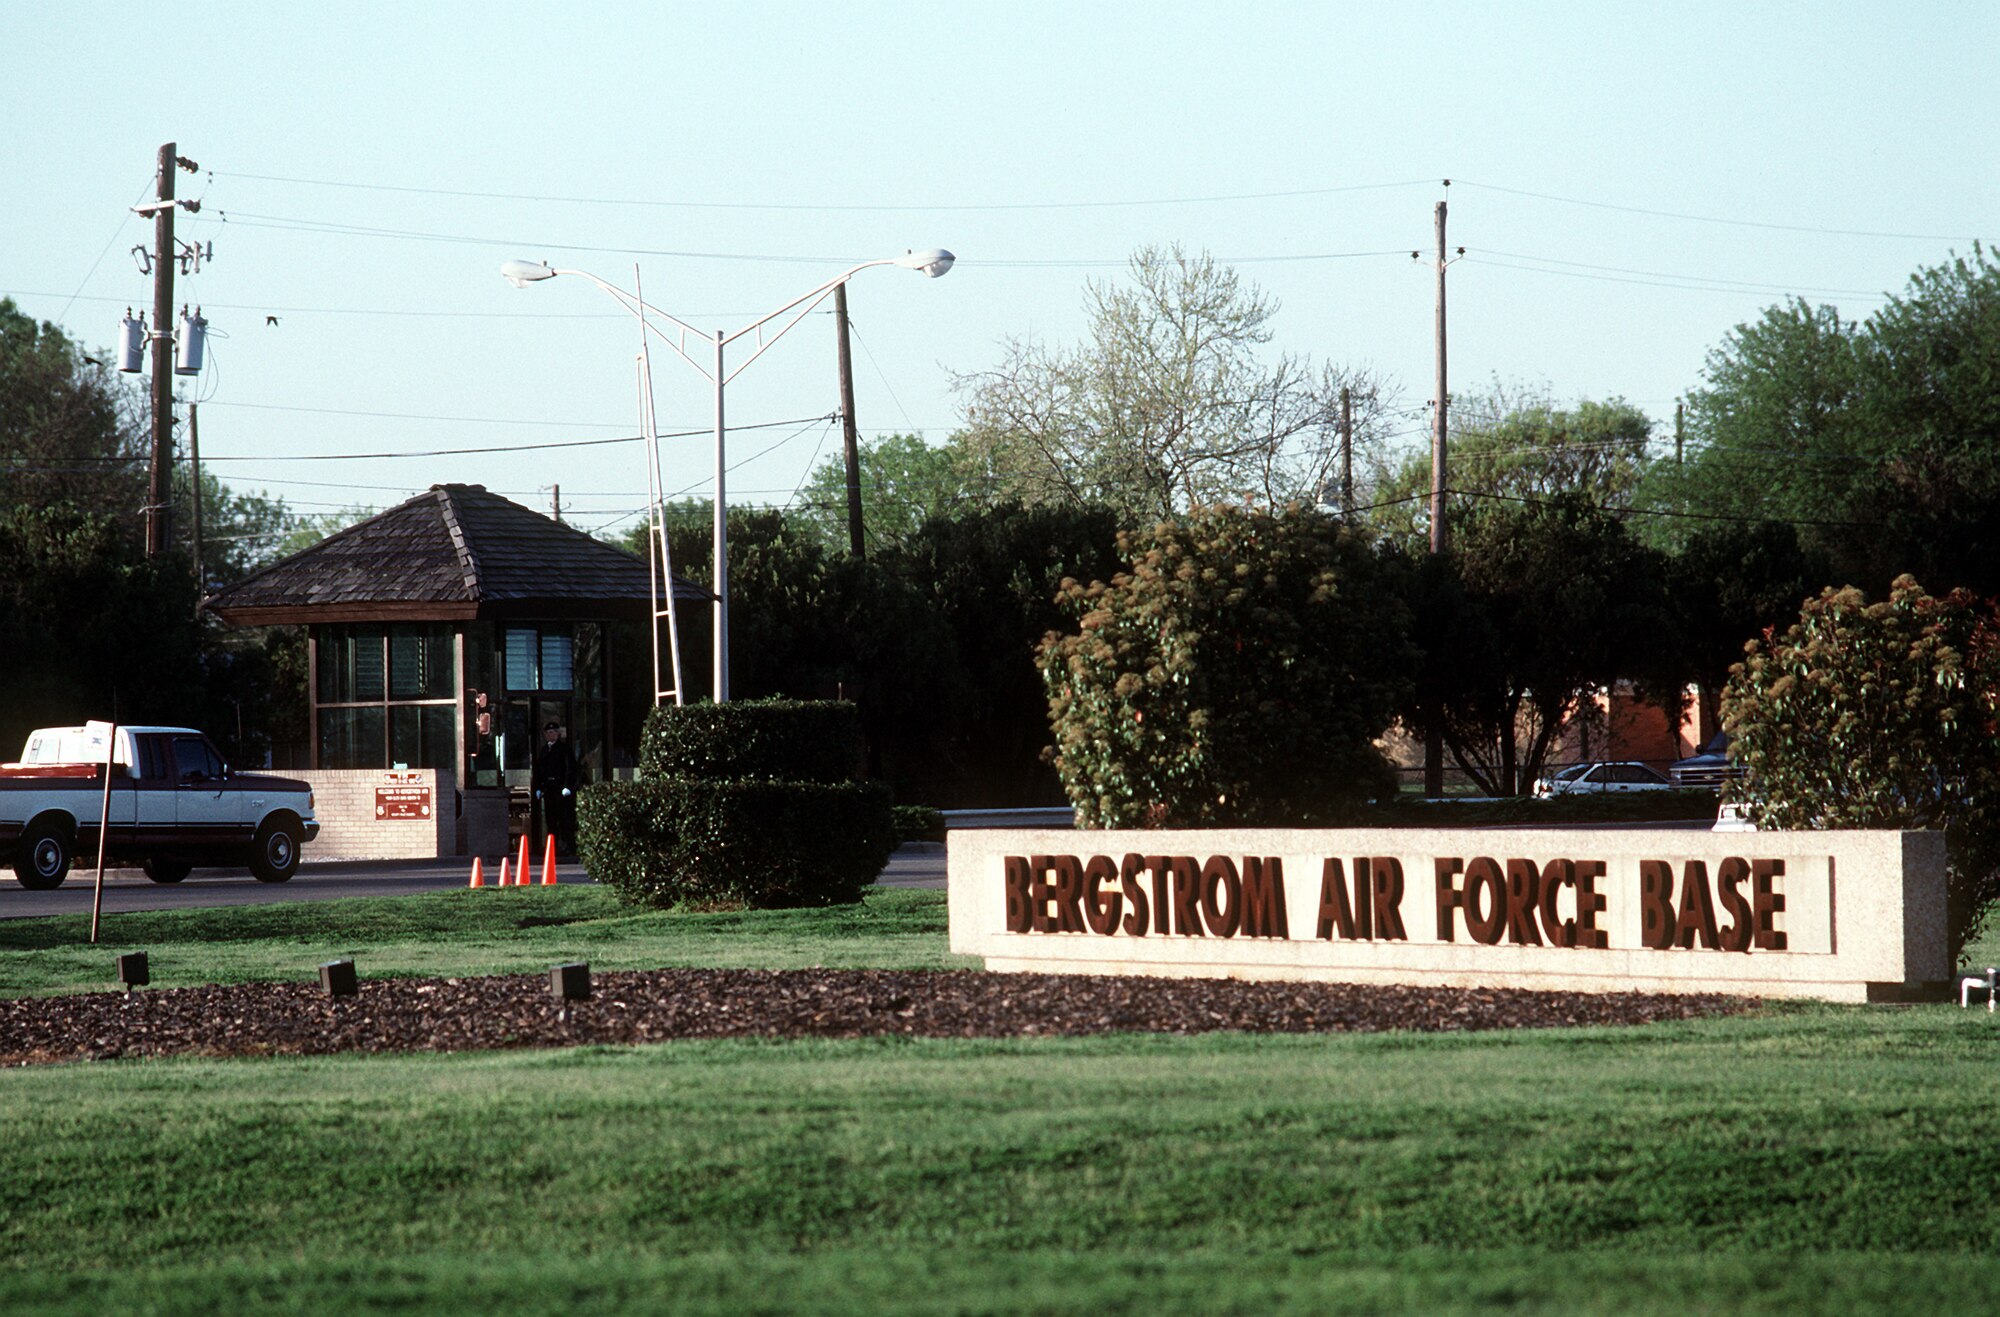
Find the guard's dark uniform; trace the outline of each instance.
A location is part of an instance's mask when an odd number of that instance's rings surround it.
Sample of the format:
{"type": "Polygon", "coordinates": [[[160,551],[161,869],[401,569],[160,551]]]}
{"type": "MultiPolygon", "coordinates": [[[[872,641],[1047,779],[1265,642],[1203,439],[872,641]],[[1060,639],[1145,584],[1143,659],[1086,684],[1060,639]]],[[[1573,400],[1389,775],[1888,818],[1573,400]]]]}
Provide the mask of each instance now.
{"type": "Polygon", "coordinates": [[[537,803],[540,807],[544,832],[555,837],[559,854],[574,854],[574,793],[578,783],[577,766],[566,741],[559,737],[554,742],[545,741],[536,748],[533,771],[533,785],[537,803]]]}

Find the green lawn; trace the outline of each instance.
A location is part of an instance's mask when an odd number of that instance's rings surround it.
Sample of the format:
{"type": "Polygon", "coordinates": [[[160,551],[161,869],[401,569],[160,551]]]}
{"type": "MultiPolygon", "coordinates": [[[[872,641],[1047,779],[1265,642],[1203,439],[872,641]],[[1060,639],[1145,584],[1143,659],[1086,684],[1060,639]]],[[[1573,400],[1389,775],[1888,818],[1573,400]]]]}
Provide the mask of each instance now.
{"type": "Polygon", "coordinates": [[[603,887],[577,885],[552,888],[451,890],[415,896],[118,914],[103,921],[98,946],[88,944],[88,915],[0,921],[0,996],[103,989],[115,984],[115,956],[129,950],[146,950],[153,988],[260,980],[313,979],[320,962],[350,955],[364,976],[436,976],[539,972],[560,961],[581,959],[602,970],[674,967],[976,967],[977,961],[948,953],[943,892],[878,888],[857,908],[700,914],[666,913],[623,906],[603,887]]]}
{"type": "MultiPolygon", "coordinates": [[[[1979,1310],[2000,1290],[2000,1027],[1981,1010],[1806,1007],[1654,1028],[1439,1036],[1107,1038],[1008,1042],[742,1042],[446,1056],[93,1063],[0,1072],[0,1311],[195,1311],[1199,1312],[1979,1310]]],[[[584,924],[519,926],[522,913],[441,897],[173,916],[142,930],[156,955],[225,954],[240,977],[353,949],[535,969],[574,953],[598,963],[943,963],[941,893],[878,892],[861,911],[744,917],[627,915],[578,888],[558,898],[584,924]],[[586,949],[562,936],[599,920],[630,923],[646,954],[610,935],[586,949]]],[[[18,926],[0,923],[0,968],[52,987],[63,964],[18,926]]]]}

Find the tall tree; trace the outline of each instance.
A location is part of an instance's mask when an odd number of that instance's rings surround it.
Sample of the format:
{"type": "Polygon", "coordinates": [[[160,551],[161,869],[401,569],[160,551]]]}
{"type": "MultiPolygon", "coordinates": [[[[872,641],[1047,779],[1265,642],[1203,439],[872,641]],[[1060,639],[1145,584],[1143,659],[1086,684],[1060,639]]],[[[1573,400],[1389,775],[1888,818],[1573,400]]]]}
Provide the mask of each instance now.
{"type": "Polygon", "coordinates": [[[1639,679],[1650,691],[1671,685],[1677,674],[1659,555],[1635,542],[1620,522],[1577,493],[1531,504],[1492,502],[1475,506],[1456,530],[1448,554],[1423,556],[1415,565],[1415,639],[1423,655],[1405,718],[1413,726],[1437,719],[1452,760],[1485,791],[1499,795],[1524,794],[1541,772],[1566,719],[1594,692],[1621,679],[1639,679]]]}
{"type": "Polygon", "coordinates": [[[1166,519],[1199,504],[1252,498],[1270,505],[1295,498],[1317,499],[1327,471],[1341,385],[1352,386],[1362,407],[1358,425],[1372,434],[1385,398],[1377,382],[1361,373],[1312,368],[1296,356],[1267,357],[1276,301],[1205,254],[1194,256],[1177,247],[1144,247],[1132,257],[1125,283],[1087,283],[1085,301],[1090,323],[1087,340],[1072,348],[1051,347],[1031,339],[1008,340],[999,366],[953,379],[964,402],[965,424],[959,439],[998,492],[1032,503],[1105,504],[1130,525],[1166,519]]]}
{"type": "MultiPolygon", "coordinates": [[[[902,546],[929,518],[945,516],[984,497],[983,485],[973,474],[974,465],[958,442],[932,446],[919,434],[891,434],[863,444],[858,457],[865,537],[870,552],[902,546]]],[[[813,469],[802,488],[801,522],[816,527],[828,544],[848,544],[847,480],[844,457],[832,456],[813,469]]]]}
{"type": "Polygon", "coordinates": [[[49,507],[64,503],[110,515],[121,533],[141,535],[146,490],[147,444],[142,397],[103,361],[89,356],[54,323],[33,321],[9,299],[0,299],[0,506],[49,507]]]}
{"type": "MultiPolygon", "coordinates": [[[[1453,524],[1473,514],[1482,503],[1538,501],[1571,494],[1603,509],[1628,507],[1645,471],[1652,424],[1643,412],[1620,399],[1584,400],[1566,408],[1539,394],[1522,394],[1497,384],[1485,394],[1454,402],[1450,415],[1447,517],[1453,524]]],[[[1413,549],[1428,541],[1431,456],[1427,450],[1407,452],[1382,471],[1373,490],[1371,520],[1383,533],[1413,549]]]]}
{"type": "Polygon", "coordinates": [[[1828,555],[1837,577],[1883,590],[1897,573],[1911,570],[1932,581],[2000,594],[2000,263],[1980,244],[1970,254],[1915,273],[1902,293],[1862,322],[1844,321],[1835,309],[1794,300],[1735,330],[1707,359],[1703,385],[1688,396],[1690,450],[1683,464],[1657,463],[1643,500],[1650,507],[1718,519],[1791,521],[1807,545],[1828,555]]]}
{"type": "Polygon", "coordinates": [[[1050,743],[1046,696],[1034,657],[1043,636],[1068,624],[1057,598],[1065,579],[1108,579],[1124,565],[1117,548],[1118,521],[1108,508],[1047,504],[1030,507],[1011,501],[927,520],[901,547],[879,559],[884,567],[918,592],[928,610],[941,620],[950,637],[951,671],[906,673],[907,680],[934,693],[923,721],[930,748],[911,787],[920,799],[942,806],[1033,806],[1059,803],[1064,797],[1055,773],[1042,754],[1050,743]]]}

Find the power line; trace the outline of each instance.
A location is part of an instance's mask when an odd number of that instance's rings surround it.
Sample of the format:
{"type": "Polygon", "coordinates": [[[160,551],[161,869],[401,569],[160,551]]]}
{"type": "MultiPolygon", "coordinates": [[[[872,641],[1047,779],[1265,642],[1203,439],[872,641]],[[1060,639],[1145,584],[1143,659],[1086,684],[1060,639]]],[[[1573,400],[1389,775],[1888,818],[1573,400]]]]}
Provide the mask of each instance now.
{"type": "MultiPolygon", "coordinates": [[[[321,220],[240,212],[223,212],[230,222],[249,227],[356,237],[367,237],[528,250],[647,256],[678,259],[770,263],[833,265],[851,264],[864,258],[847,255],[803,255],[764,253],[730,253],[609,246],[522,239],[345,224],[321,220]]],[[[959,257],[957,263],[965,267],[1042,269],[1126,267],[1130,258],[986,259],[959,257]]],[[[1408,248],[1374,250],[1215,257],[1218,262],[1233,265],[1334,260],[1402,256],[1408,248]]]]}
{"type": "Polygon", "coordinates": [[[720,202],[526,194],[432,188],[212,170],[214,176],[342,189],[487,200],[722,211],[899,213],[1036,211],[1190,205],[1303,198],[1417,186],[1428,183],[1428,179],[1307,189],[1184,197],[1032,203],[852,204],[720,202]]]}
{"type": "Polygon", "coordinates": [[[1961,234],[1929,234],[1834,228],[1736,219],[1641,207],[1569,197],[1477,182],[1454,177],[1454,183],[1460,186],[1570,205],[1701,223],[1818,235],[1932,241],[1977,241],[1975,236],[1961,234]]]}
{"type": "MultiPolygon", "coordinates": [[[[597,439],[570,440],[514,445],[500,445],[394,452],[289,454],[279,457],[259,455],[211,456],[205,460],[240,462],[374,460],[524,452],[642,442],[642,435],[631,434],[597,439]]],[[[727,432],[742,432],[802,424],[800,419],[726,427],[727,432]]],[[[711,435],[713,429],[661,432],[659,439],[683,438],[711,435]]],[[[826,418],[813,416],[802,421],[806,425],[826,418]]]]}
{"type": "MultiPolygon", "coordinates": [[[[1682,291],[1723,293],[1740,296],[1755,289],[1755,285],[1722,286],[1728,281],[1693,282],[1670,282],[1665,279],[1650,279],[1591,273],[1579,270],[1550,269],[1540,266],[1483,258],[1475,251],[1464,258],[1473,264],[1583,280],[1665,288],[1682,291]]],[[[1759,296],[1782,296],[1797,293],[1783,285],[1767,285],[1759,296]]],[[[1890,300],[1890,294],[1850,292],[1849,295],[1881,301],[1890,300]]],[[[1701,276],[1686,276],[1686,280],[1696,280],[1701,276]]]]}
{"type": "Polygon", "coordinates": [[[1477,257],[1494,256],[1587,270],[1664,279],[1693,280],[1745,290],[1784,293],[1811,293],[1836,295],[1887,296],[1879,290],[1824,287],[1732,280],[1716,276],[1688,275],[1667,271],[1656,271],[1578,262],[1526,253],[1518,253],[1485,248],[1473,248],[1471,254],[1477,257]]]}

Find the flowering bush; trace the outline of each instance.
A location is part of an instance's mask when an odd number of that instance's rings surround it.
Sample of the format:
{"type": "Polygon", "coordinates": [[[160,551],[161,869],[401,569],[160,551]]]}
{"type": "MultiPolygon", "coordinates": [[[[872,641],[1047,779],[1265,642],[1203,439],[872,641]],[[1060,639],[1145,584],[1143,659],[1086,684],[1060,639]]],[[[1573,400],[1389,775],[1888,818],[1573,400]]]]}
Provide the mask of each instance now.
{"type": "Polygon", "coordinates": [[[1106,583],[1064,581],[1060,601],[1079,620],[1076,634],[1046,636],[1039,651],[1055,740],[1052,757],[1081,826],[1211,826],[1329,821],[1346,805],[1394,790],[1394,776],[1374,742],[1388,726],[1412,665],[1406,608],[1371,549],[1327,516],[1297,508],[1278,513],[1220,506],[1195,511],[1184,521],[1120,536],[1120,551],[1132,567],[1106,583]]]}
{"type": "Polygon", "coordinates": [[[1948,840],[1950,938],[1954,957],[1976,936],[2000,887],[2000,611],[1962,590],[1933,597],[1907,574],[1895,582],[1889,600],[1869,605],[1858,588],[1829,589],[1805,604],[1796,625],[1749,645],[1721,698],[1724,726],[1735,736],[1730,752],[1747,770],[1735,789],[1759,825],[1780,828],[1944,829],[1948,840]]]}

